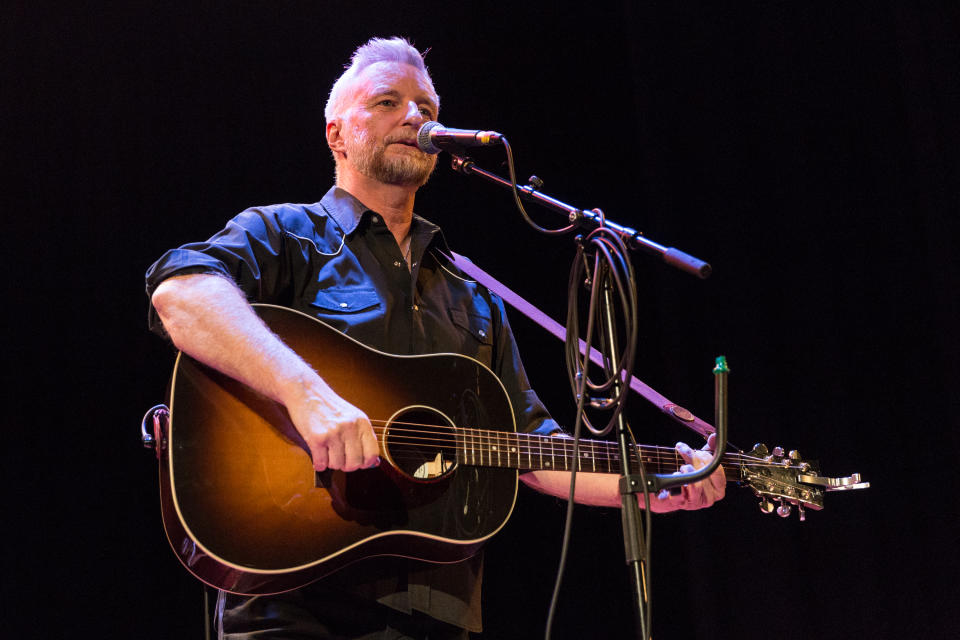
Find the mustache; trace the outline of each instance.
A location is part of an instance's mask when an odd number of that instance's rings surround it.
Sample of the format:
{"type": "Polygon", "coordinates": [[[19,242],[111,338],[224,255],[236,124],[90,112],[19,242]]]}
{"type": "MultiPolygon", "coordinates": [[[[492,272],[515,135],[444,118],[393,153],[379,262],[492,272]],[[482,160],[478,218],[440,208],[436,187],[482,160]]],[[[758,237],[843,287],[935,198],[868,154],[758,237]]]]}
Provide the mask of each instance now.
{"type": "Polygon", "coordinates": [[[385,138],[384,143],[386,145],[390,144],[399,143],[410,145],[419,148],[417,142],[416,136],[401,136],[397,135],[399,136],[394,136],[385,138]]]}

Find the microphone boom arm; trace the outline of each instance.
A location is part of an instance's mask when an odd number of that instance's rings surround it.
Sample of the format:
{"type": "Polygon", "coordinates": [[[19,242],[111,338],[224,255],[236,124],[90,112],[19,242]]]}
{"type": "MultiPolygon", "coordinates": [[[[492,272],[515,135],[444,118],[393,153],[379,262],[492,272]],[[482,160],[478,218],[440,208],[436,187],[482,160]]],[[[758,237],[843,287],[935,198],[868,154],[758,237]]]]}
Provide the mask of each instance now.
{"type": "MultiPolygon", "coordinates": [[[[519,195],[523,198],[565,215],[573,227],[589,231],[603,226],[619,235],[627,247],[635,250],[639,249],[651,254],[660,255],[664,262],[701,279],[708,278],[712,271],[710,264],[673,247],[666,247],[643,236],[642,232],[610,221],[598,210],[582,210],[549,196],[530,185],[516,187],[519,195]]],[[[510,181],[480,167],[470,158],[452,154],[451,166],[454,170],[465,175],[475,175],[511,190],[514,186],[510,181]]]]}

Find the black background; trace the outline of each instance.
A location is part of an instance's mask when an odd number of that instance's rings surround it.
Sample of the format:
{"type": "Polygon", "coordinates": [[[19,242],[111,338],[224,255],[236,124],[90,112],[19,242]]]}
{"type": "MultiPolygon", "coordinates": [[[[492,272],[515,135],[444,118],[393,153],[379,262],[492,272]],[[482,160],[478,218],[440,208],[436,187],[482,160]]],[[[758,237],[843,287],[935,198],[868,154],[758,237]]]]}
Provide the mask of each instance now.
{"type": "MultiPolygon", "coordinates": [[[[756,441],[798,449],[835,476],[860,471],[874,486],[865,492],[828,495],[826,511],[810,513],[805,523],[759,514],[753,494],[733,487],[716,509],[656,517],[653,530],[654,636],[660,638],[953,638],[957,590],[958,307],[958,143],[960,18],[950,2],[597,2],[438,5],[299,2],[7,4],[2,19],[4,198],[5,413],[4,456],[6,535],[2,569],[5,637],[202,637],[202,591],[168,550],[159,519],[155,463],[139,444],[139,419],[146,408],[162,399],[174,352],[146,329],[142,273],[166,248],[212,235],[231,215],[252,204],[317,201],[333,180],[321,117],[326,93],[356,45],[373,36],[405,35],[425,49],[447,125],[502,130],[513,144],[521,176],[540,175],[549,194],[585,208],[600,206],[614,219],[713,263],[715,275],[703,282],[637,255],[643,328],[639,373],[652,386],[709,420],[712,415],[712,358],[725,353],[731,365],[731,441],[745,447],[756,441]]],[[[449,243],[557,317],[562,317],[571,242],[540,237],[522,223],[506,192],[441,167],[418,199],[418,211],[444,226],[449,243]]],[[[489,546],[485,600],[487,638],[541,636],[559,545],[563,505],[523,489],[510,524],[489,546]]],[[[631,617],[616,512],[578,508],[555,638],[628,637],[631,617]]],[[[562,423],[572,414],[559,345],[516,314],[512,321],[533,383],[562,423]]],[[[697,439],[635,401],[630,415],[639,440],[657,445],[697,439]]],[[[477,155],[488,168],[499,170],[500,155],[477,155]]]]}

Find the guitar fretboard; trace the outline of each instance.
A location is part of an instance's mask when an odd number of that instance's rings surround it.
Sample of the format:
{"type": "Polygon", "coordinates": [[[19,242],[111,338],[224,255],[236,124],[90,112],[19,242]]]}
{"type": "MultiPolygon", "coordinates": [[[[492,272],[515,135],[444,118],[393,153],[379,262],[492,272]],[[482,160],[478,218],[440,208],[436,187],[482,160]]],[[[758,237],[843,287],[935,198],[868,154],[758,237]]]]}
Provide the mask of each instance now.
{"type": "MultiPolygon", "coordinates": [[[[581,439],[576,451],[572,438],[460,428],[456,433],[457,463],[476,466],[514,468],[521,470],[556,470],[569,471],[576,468],[578,472],[621,473],[622,463],[619,448],[616,443],[581,439]]],[[[628,466],[631,473],[638,472],[641,460],[647,470],[656,473],[672,473],[678,470],[684,461],[674,448],[638,445],[630,451],[628,466]]]]}

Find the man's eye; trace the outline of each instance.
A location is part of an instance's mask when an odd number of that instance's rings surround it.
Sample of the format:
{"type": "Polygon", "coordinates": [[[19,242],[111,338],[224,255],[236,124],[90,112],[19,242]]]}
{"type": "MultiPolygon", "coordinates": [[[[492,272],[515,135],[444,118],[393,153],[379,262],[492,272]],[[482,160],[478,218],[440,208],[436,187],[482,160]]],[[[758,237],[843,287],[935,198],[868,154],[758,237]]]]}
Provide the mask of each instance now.
{"type": "Polygon", "coordinates": [[[377,104],[380,105],[391,107],[395,105],[396,103],[394,100],[390,99],[383,99],[377,104]]]}
{"type": "Polygon", "coordinates": [[[433,115],[431,110],[427,108],[421,108],[420,111],[421,114],[430,119],[432,119],[433,115]]]}

